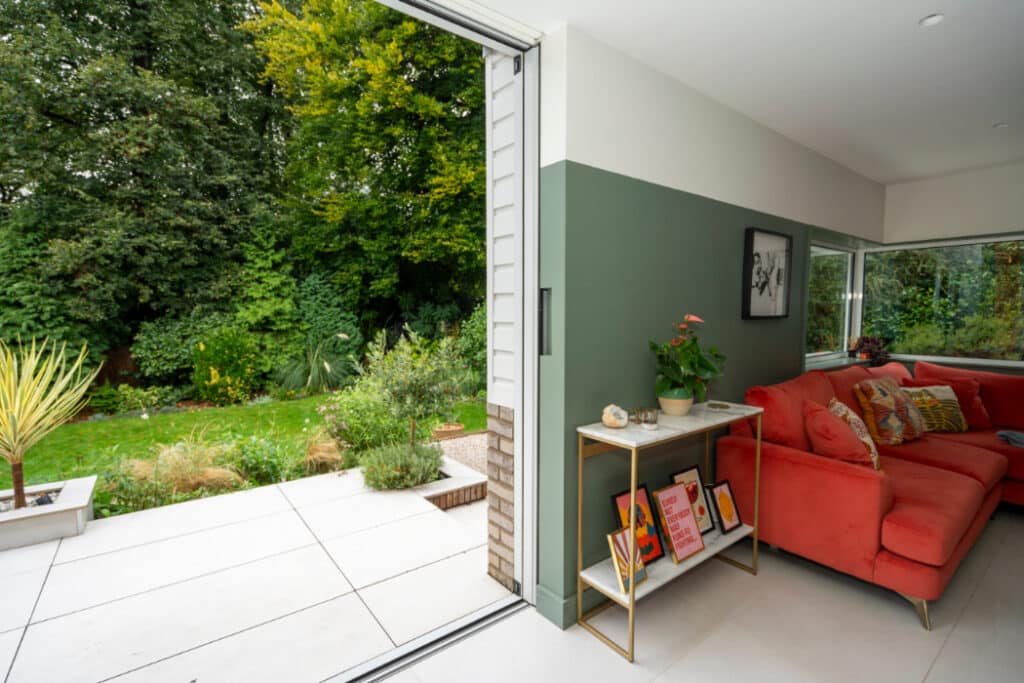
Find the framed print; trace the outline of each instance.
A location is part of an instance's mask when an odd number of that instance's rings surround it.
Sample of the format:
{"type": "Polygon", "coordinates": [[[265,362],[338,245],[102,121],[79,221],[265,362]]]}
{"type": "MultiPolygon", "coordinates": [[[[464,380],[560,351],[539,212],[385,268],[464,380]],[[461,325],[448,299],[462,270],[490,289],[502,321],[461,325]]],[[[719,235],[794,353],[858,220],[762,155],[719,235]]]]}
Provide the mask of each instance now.
{"type": "Polygon", "coordinates": [[[703,484],[699,467],[695,466],[686,470],[674,474],[672,478],[673,482],[684,484],[691,503],[700,533],[704,534],[714,530],[715,526],[712,514],[706,498],[705,489],[703,484]]]}
{"type": "MultiPolygon", "coordinates": [[[[636,498],[636,510],[637,546],[640,550],[641,556],[646,565],[662,557],[664,553],[659,536],[657,521],[652,508],[646,484],[642,484],[637,487],[636,498]]],[[[612,503],[616,521],[618,527],[628,527],[630,523],[629,512],[630,490],[612,496],[612,503]]]]}
{"type": "Polygon", "coordinates": [[[704,542],[697,523],[686,485],[681,483],[676,483],[655,491],[654,496],[666,541],[673,560],[677,564],[704,549],[704,542]]]}
{"type": "MultiPolygon", "coordinates": [[[[628,527],[613,532],[607,536],[620,589],[624,594],[630,591],[628,559],[629,537],[630,536],[628,527]]],[[[639,542],[634,549],[634,569],[633,574],[636,584],[642,583],[648,576],[640,552],[639,542]]]]}
{"type": "Polygon", "coordinates": [[[742,319],[785,318],[789,313],[789,295],[791,276],[792,236],[750,227],[746,229],[743,268],[743,280],[742,319]]]}
{"type": "Polygon", "coordinates": [[[735,502],[728,479],[709,487],[711,495],[722,533],[728,533],[743,525],[738,507],[735,502]]]}

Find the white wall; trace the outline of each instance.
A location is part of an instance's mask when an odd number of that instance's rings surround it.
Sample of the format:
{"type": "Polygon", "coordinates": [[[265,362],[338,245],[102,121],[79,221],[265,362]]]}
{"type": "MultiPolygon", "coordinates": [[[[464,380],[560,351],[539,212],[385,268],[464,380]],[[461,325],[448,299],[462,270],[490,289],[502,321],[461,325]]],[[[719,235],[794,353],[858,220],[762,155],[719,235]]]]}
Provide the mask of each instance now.
{"type": "Polygon", "coordinates": [[[542,42],[541,165],[546,165],[564,159],[871,240],[883,241],[884,187],[853,172],[571,27],[562,27],[546,35],[542,42]]]}
{"type": "Polygon", "coordinates": [[[1024,162],[971,171],[916,181],[889,185],[886,190],[884,235],[886,243],[893,243],[986,235],[1013,232],[1024,232],[1024,162]]]}

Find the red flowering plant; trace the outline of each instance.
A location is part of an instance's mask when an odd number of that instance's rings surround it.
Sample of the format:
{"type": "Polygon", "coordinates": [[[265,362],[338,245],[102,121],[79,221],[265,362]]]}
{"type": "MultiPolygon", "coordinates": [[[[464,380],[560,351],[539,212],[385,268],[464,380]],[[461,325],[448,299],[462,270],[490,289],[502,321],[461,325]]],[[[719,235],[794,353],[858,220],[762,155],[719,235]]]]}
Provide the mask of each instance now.
{"type": "Polygon", "coordinates": [[[693,399],[699,403],[705,400],[708,382],[721,375],[725,357],[714,346],[702,350],[698,337],[698,326],[705,321],[694,314],[686,314],[683,322],[673,325],[677,335],[661,345],[649,341],[651,351],[655,354],[657,367],[655,390],[658,397],[677,399],[693,399]]]}

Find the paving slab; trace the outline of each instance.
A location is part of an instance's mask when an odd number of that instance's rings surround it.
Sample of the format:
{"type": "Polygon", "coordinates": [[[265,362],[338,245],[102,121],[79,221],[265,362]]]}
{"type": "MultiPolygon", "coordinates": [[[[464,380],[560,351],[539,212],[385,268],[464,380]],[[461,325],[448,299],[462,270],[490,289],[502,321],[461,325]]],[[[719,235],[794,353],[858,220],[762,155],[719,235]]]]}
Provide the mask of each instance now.
{"type": "Polygon", "coordinates": [[[335,539],[357,532],[406,518],[430,512],[435,512],[439,509],[416,493],[404,491],[373,492],[339,499],[299,509],[299,513],[308,524],[313,533],[321,540],[335,539]]]}
{"type": "Polygon", "coordinates": [[[281,483],[277,485],[295,508],[303,508],[338,499],[369,492],[371,490],[365,486],[360,468],[353,469],[313,476],[281,483]]]}

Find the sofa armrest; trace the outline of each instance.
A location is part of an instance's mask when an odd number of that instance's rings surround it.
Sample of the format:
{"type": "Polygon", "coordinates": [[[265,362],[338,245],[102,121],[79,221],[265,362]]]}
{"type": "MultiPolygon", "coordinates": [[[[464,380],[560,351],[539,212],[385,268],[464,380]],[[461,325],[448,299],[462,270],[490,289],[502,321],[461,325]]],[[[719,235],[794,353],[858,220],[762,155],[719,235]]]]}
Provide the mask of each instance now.
{"type": "MultiPolygon", "coordinates": [[[[759,530],[761,540],[814,561],[868,580],[872,580],[875,556],[881,549],[881,522],[892,506],[891,484],[886,473],[862,466],[831,459],[769,442],[762,442],[759,530]]],[[[717,478],[729,480],[744,522],[753,523],[756,440],[750,438],[727,436],[717,440],[717,478]]]]}

